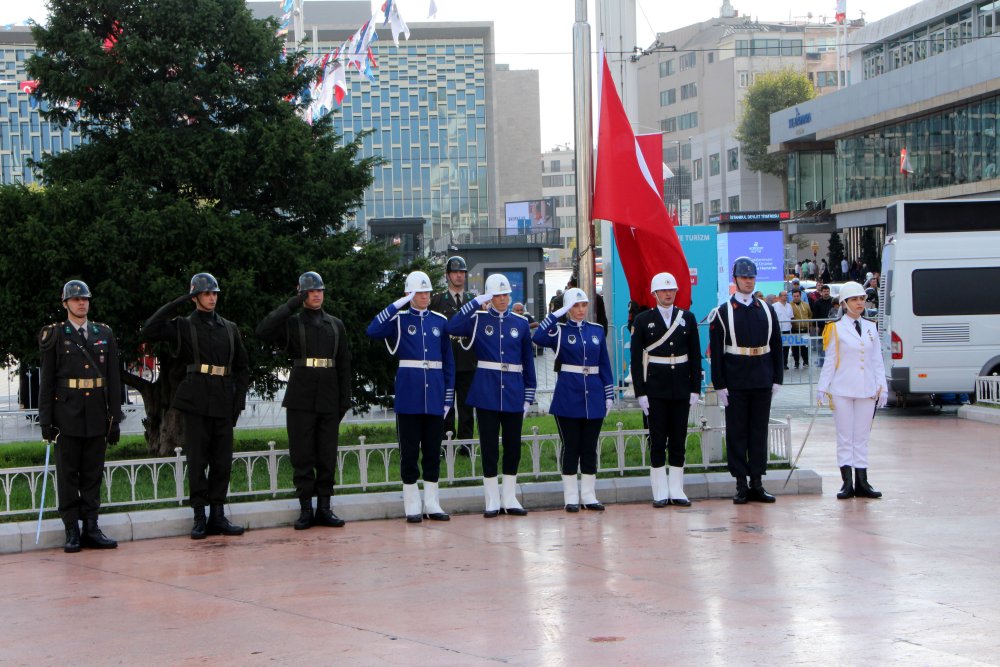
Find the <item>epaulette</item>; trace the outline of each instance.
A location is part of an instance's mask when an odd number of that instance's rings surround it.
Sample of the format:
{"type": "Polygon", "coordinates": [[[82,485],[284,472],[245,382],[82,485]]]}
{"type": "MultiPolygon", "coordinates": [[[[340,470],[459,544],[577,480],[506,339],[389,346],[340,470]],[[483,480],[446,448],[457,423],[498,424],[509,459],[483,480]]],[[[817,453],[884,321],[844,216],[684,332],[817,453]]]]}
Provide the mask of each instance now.
{"type": "Polygon", "coordinates": [[[57,323],[53,323],[42,328],[39,333],[38,337],[40,349],[45,350],[51,349],[55,342],[59,325],[57,323]]]}
{"type": "Polygon", "coordinates": [[[442,318],[443,319],[448,320],[447,316],[437,311],[429,310],[428,312],[431,314],[436,315],[442,318]]]}
{"type": "Polygon", "coordinates": [[[509,314],[520,318],[526,321],[529,321],[526,319],[528,318],[523,315],[517,313],[511,312],[509,314]]]}

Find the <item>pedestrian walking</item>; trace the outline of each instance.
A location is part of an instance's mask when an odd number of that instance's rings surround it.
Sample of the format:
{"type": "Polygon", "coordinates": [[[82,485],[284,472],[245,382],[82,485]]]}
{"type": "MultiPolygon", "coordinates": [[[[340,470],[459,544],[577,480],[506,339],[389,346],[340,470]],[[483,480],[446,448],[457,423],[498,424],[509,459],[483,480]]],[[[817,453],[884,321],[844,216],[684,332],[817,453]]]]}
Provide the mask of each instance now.
{"type": "Polygon", "coordinates": [[[122,418],[119,352],[113,331],[106,325],[88,320],[92,295],[87,284],[80,280],[69,280],[62,289],[62,303],[67,319],[42,328],[38,336],[41,362],[38,399],[38,418],[44,440],[55,443],[58,510],[65,527],[64,553],[80,552],[81,548],[114,549],[118,542],[107,537],[99,527],[100,490],[107,445],[118,443],[122,418]]]}
{"type": "Polygon", "coordinates": [[[345,523],[331,508],[337,462],[340,423],[351,407],[351,360],[346,329],[342,321],[324,311],[325,285],[319,273],[308,271],[299,276],[296,294],[262,320],[257,327],[256,334],[263,341],[284,350],[293,362],[282,404],[285,409],[290,458],[294,473],[293,480],[300,505],[300,517],[292,524],[295,530],[304,530],[313,526],[342,527],[345,523]],[[318,498],[314,511],[312,497],[318,498]]]}
{"type": "MultiPolygon", "coordinates": [[[[800,335],[808,336],[812,317],[812,310],[809,303],[803,300],[801,289],[793,289],[791,305],[793,313],[792,326],[793,332],[800,335]]],[[[809,345],[790,345],[795,369],[808,367],[809,359],[809,345]]],[[[787,367],[787,355],[784,362],[787,367]]]]}
{"type": "Polygon", "coordinates": [[[533,342],[542,347],[553,349],[561,363],[549,412],[555,417],[561,443],[561,467],[564,495],[564,505],[567,512],[578,512],[582,506],[585,510],[604,511],[604,505],[596,498],[596,478],[598,463],[598,441],[604,418],[613,406],[614,394],[614,380],[603,327],[586,320],[590,300],[580,288],[570,288],[564,293],[563,306],[542,320],[532,337],[533,342]],[[566,323],[558,322],[565,315],[566,323]],[[578,470],[580,474],[579,487],[577,477],[578,470]]]}
{"type": "MultiPolygon", "coordinates": [[[[778,319],[780,330],[782,334],[790,334],[792,331],[792,322],[794,315],[794,311],[792,306],[788,301],[788,296],[786,291],[781,291],[774,302],[770,303],[778,319]]],[[[788,371],[789,355],[792,346],[783,346],[783,369],[788,371]]]]}

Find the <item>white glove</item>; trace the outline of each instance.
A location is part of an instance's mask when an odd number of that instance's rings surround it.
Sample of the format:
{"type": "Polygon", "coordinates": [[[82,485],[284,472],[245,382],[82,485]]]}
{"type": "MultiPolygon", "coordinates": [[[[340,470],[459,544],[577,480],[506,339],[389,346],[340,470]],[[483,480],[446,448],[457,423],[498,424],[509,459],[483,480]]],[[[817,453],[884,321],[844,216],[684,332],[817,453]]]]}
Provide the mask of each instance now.
{"type": "Polygon", "coordinates": [[[524,402],[524,417],[526,418],[528,415],[528,413],[530,405],[528,402],[524,402]]]}
{"type": "Polygon", "coordinates": [[[393,302],[393,304],[398,310],[410,303],[415,295],[415,293],[409,293],[393,302]]]}
{"type": "Polygon", "coordinates": [[[476,303],[481,306],[488,302],[492,300],[492,295],[488,294],[482,294],[475,297],[476,303]]]}
{"type": "Polygon", "coordinates": [[[772,384],[772,396],[774,396],[778,394],[781,388],[781,384],[772,384]]]}
{"type": "Polygon", "coordinates": [[[606,412],[610,412],[612,409],[614,405],[614,401],[611,399],[606,399],[606,412]]]}
{"type": "Polygon", "coordinates": [[[817,394],[817,405],[821,406],[825,404],[828,404],[832,406],[832,400],[831,396],[828,392],[820,391],[817,394]]]}
{"type": "Polygon", "coordinates": [[[562,307],[553,312],[554,317],[559,318],[565,316],[573,306],[576,302],[571,302],[567,304],[565,302],[562,307]]]}
{"type": "Polygon", "coordinates": [[[728,388],[725,388],[717,390],[717,397],[719,406],[724,407],[728,406],[728,388]]]}
{"type": "Polygon", "coordinates": [[[443,418],[447,418],[448,415],[450,411],[450,407],[446,405],[443,409],[443,418]]]}
{"type": "Polygon", "coordinates": [[[877,408],[886,408],[888,401],[888,391],[885,389],[881,389],[879,395],[877,399],[877,408]]]}
{"type": "Polygon", "coordinates": [[[644,415],[648,416],[649,412],[649,403],[648,396],[643,395],[638,397],[638,403],[644,415]]]}
{"type": "Polygon", "coordinates": [[[700,398],[700,394],[698,393],[691,393],[690,396],[690,407],[694,407],[698,402],[700,398]]]}

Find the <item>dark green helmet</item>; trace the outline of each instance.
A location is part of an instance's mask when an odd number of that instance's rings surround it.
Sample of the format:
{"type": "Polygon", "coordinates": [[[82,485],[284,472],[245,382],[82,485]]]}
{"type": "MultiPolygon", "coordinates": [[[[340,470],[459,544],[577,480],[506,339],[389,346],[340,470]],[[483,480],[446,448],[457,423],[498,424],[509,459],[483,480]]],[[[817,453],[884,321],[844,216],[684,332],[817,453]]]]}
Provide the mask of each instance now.
{"type": "Polygon", "coordinates": [[[91,293],[87,284],[80,280],[71,280],[66,282],[62,290],[62,301],[64,302],[72,297],[91,299],[91,293]]]}
{"type": "Polygon", "coordinates": [[[757,268],[754,262],[749,257],[743,256],[735,260],[732,273],[733,277],[748,277],[757,278],[757,268]]]}
{"type": "Polygon", "coordinates": [[[193,296],[205,292],[213,292],[217,293],[221,291],[217,280],[211,273],[198,273],[191,278],[189,295],[193,296]]]}
{"type": "Polygon", "coordinates": [[[298,292],[300,293],[315,290],[325,290],[325,286],[322,278],[317,272],[309,271],[299,276],[298,283],[298,292]]]}
{"type": "Polygon", "coordinates": [[[468,272],[466,261],[460,256],[451,256],[446,262],[446,272],[461,271],[468,272]]]}

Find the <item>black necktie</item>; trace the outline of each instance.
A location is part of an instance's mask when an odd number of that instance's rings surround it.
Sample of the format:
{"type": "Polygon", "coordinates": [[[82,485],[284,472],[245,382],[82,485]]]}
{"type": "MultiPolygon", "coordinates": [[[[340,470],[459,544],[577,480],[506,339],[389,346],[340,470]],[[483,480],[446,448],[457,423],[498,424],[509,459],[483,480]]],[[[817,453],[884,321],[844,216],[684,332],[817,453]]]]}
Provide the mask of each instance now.
{"type": "Polygon", "coordinates": [[[862,334],[862,330],[861,328],[860,321],[859,320],[855,320],[854,323],[855,328],[859,336],[863,335],[862,334]]]}
{"type": "Polygon", "coordinates": [[[78,330],[77,330],[82,339],[87,340],[86,333],[86,331],[84,327],[79,327],[78,330]]]}
{"type": "Polygon", "coordinates": [[[454,296],[457,306],[461,307],[462,305],[462,297],[461,293],[458,293],[454,296]]]}

